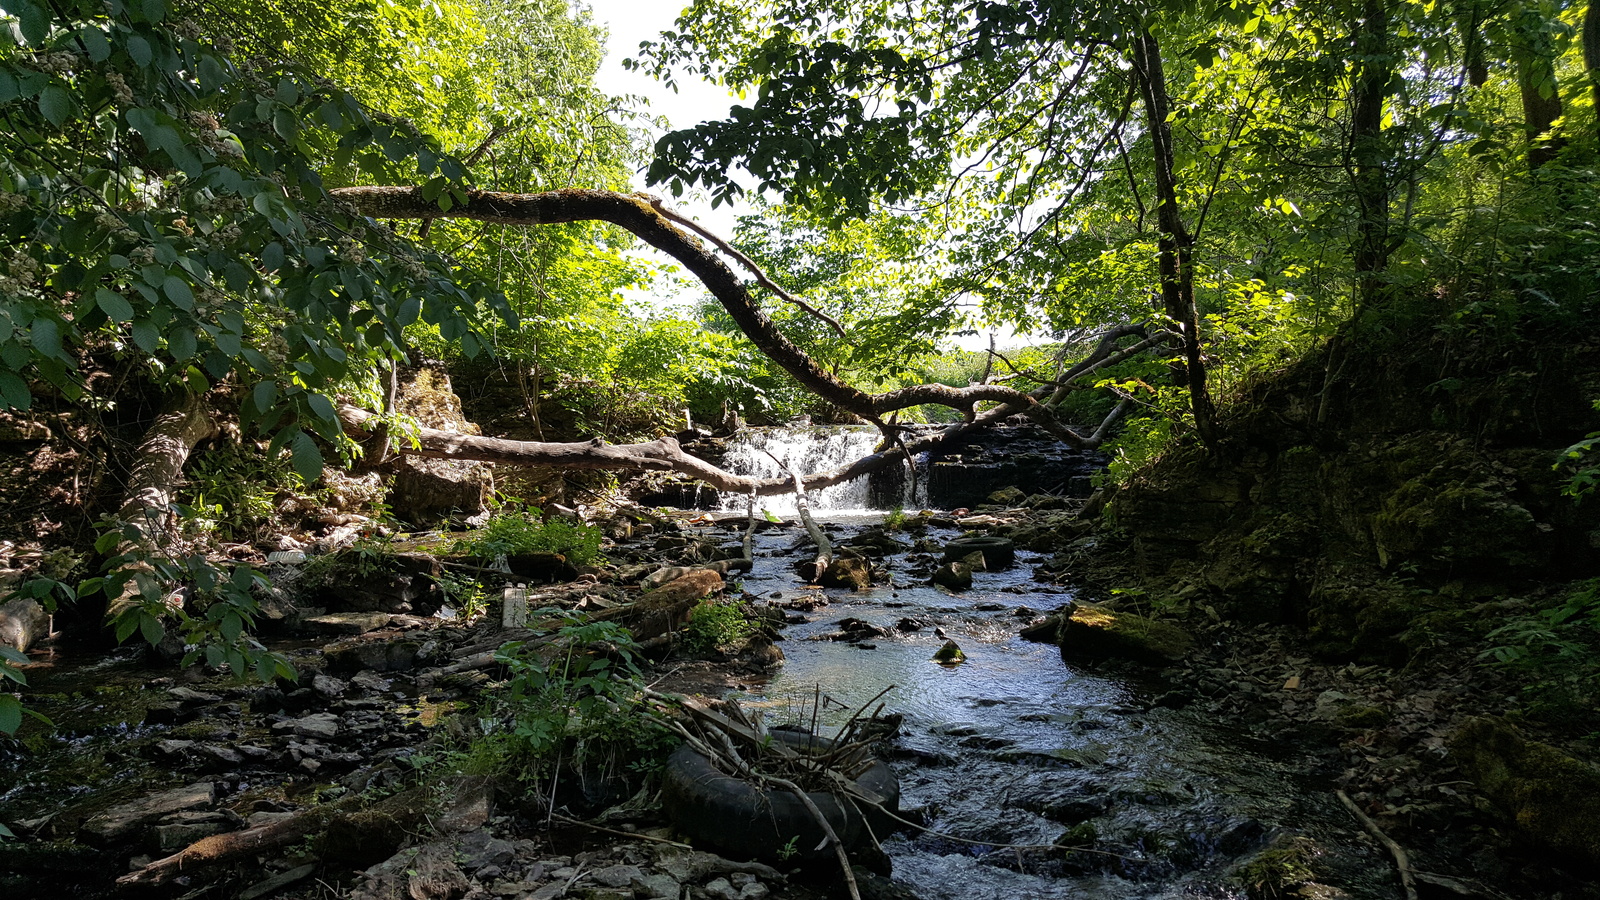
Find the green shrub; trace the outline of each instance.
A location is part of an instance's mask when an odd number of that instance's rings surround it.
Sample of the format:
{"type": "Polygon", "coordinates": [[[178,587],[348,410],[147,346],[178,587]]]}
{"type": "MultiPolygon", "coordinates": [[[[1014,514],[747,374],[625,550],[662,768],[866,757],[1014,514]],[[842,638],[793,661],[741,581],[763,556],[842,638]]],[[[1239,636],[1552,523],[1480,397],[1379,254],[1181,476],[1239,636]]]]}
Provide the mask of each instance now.
{"type": "Polygon", "coordinates": [[[708,600],[697,605],[691,612],[685,638],[685,645],[692,652],[708,652],[722,646],[742,643],[756,631],[757,627],[747,616],[744,605],[736,601],[714,601],[708,600]]]}
{"type": "Polygon", "coordinates": [[[562,519],[540,520],[541,510],[529,506],[525,509],[504,509],[496,513],[472,538],[458,541],[453,550],[482,559],[491,559],[537,552],[551,552],[561,554],[573,565],[585,565],[600,559],[601,530],[595,527],[562,519]]]}

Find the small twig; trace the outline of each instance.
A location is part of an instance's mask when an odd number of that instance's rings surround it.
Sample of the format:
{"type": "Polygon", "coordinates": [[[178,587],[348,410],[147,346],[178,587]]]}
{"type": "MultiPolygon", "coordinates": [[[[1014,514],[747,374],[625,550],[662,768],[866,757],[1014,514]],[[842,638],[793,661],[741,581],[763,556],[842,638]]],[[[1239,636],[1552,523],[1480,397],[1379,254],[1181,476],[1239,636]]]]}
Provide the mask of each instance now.
{"type": "Polygon", "coordinates": [[[550,817],[568,824],[587,828],[597,831],[628,838],[658,843],[684,849],[692,849],[690,845],[642,833],[631,833],[611,829],[589,822],[552,813],[550,817]]]}
{"type": "Polygon", "coordinates": [[[1374,821],[1366,815],[1352,799],[1342,790],[1336,790],[1336,795],[1341,802],[1366,830],[1389,850],[1395,861],[1406,900],[1417,900],[1418,896],[1407,852],[1396,842],[1384,833],[1374,821]]]}
{"type": "Polygon", "coordinates": [[[822,829],[828,842],[832,847],[838,859],[852,900],[861,900],[861,896],[849,859],[847,851],[829,822],[806,791],[791,780],[767,776],[760,776],[765,780],[788,790],[798,798],[822,829]]]}

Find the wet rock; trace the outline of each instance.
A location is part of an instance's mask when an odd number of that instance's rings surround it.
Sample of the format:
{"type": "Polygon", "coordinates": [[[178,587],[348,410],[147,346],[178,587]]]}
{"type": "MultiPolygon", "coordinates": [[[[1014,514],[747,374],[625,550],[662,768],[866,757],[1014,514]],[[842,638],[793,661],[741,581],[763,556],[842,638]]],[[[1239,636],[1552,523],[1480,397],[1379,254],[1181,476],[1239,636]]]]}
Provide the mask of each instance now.
{"type": "Polygon", "coordinates": [[[840,556],[832,560],[822,575],[820,581],[825,587],[848,588],[855,590],[864,589],[871,586],[871,573],[869,564],[863,559],[840,556]]]}
{"type": "Polygon", "coordinates": [[[946,640],[932,658],[936,662],[942,665],[951,666],[958,665],[966,661],[966,656],[954,640],[946,640]]]}
{"type": "Polygon", "coordinates": [[[337,671],[358,671],[363,669],[389,672],[409,670],[417,664],[421,643],[415,639],[397,635],[387,638],[366,638],[339,642],[324,648],[324,655],[328,668],[337,671]]]}
{"type": "Polygon", "coordinates": [[[1574,857],[1591,866],[1600,865],[1600,832],[1593,824],[1600,821],[1600,772],[1546,744],[1528,740],[1504,719],[1477,716],[1464,723],[1449,743],[1450,749],[1464,773],[1472,779],[1528,840],[1557,853],[1574,857]]]}
{"type": "Polygon", "coordinates": [[[993,491],[986,499],[987,503],[1009,508],[1021,505],[1027,497],[1023,490],[1014,486],[1010,486],[993,491]]]}
{"type": "Polygon", "coordinates": [[[935,570],[932,577],[932,583],[957,591],[967,590],[971,588],[973,581],[973,573],[969,566],[961,562],[951,562],[942,565],[935,570]]]}
{"type": "Polygon", "coordinates": [[[1179,661],[1193,649],[1194,640],[1188,633],[1176,625],[1128,613],[1113,612],[1099,606],[1081,605],[1061,620],[1060,645],[1063,658],[1120,658],[1155,665],[1166,665],[1179,661]]]}
{"type": "Polygon", "coordinates": [[[461,839],[460,850],[461,867],[470,872],[477,873],[490,867],[503,868],[510,864],[516,853],[516,846],[508,841],[494,837],[487,831],[479,830],[466,835],[461,839]]]}
{"type": "Polygon", "coordinates": [[[669,875],[661,873],[645,875],[632,882],[631,886],[639,900],[678,900],[682,891],[682,887],[680,883],[669,875]]]}
{"type": "Polygon", "coordinates": [[[287,731],[302,737],[329,739],[338,734],[341,729],[339,717],[331,713],[321,713],[277,723],[273,727],[274,731],[283,732],[287,731]]]}
{"type": "Polygon", "coordinates": [[[0,604],[0,644],[23,652],[48,632],[49,615],[37,600],[19,597],[0,604]]]}
{"type": "Polygon", "coordinates": [[[173,813],[214,806],[217,789],[212,782],[206,781],[148,796],[104,811],[85,822],[80,833],[86,839],[103,843],[126,839],[143,827],[173,813]]]}
{"type": "Polygon", "coordinates": [[[188,687],[179,686],[170,689],[165,693],[174,700],[186,704],[202,705],[219,702],[221,697],[215,694],[198,691],[188,687]]]}
{"type": "Polygon", "coordinates": [[[318,674],[313,677],[311,687],[317,692],[330,699],[336,699],[342,697],[346,691],[348,686],[344,681],[324,674],[318,674]]]}
{"type": "Polygon", "coordinates": [[[643,878],[643,872],[639,867],[632,865],[614,865],[597,869],[588,876],[596,883],[602,886],[614,888],[630,887],[635,881],[643,878]]]}
{"type": "Polygon", "coordinates": [[[740,891],[732,885],[728,879],[719,877],[709,882],[698,890],[703,896],[717,900],[740,900],[740,891]]]}
{"type": "Polygon", "coordinates": [[[332,636],[347,635],[361,635],[387,627],[393,614],[386,612],[340,612],[305,618],[303,625],[315,633],[332,636]]]}
{"type": "Polygon", "coordinates": [[[258,900],[269,896],[288,886],[311,876],[318,868],[317,864],[313,863],[293,868],[273,876],[244,889],[238,896],[238,900],[258,900]]]}

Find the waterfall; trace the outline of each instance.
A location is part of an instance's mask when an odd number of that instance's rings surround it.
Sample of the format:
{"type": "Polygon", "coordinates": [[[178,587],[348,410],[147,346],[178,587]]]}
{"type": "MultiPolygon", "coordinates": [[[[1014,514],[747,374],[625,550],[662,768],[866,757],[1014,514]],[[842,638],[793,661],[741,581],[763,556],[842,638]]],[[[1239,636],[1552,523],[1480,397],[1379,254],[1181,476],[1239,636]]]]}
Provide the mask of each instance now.
{"type": "MultiPolygon", "coordinates": [[[[869,426],[793,426],[747,429],[730,438],[723,466],[732,473],[763,478],[789,478],[788,473],[773,457],[795,467],[804,475],[832,470],[873,452],[880,438],[877,430],[869,426]]],[[[903,463],[898,469],[894,467],[818,491],[807,491],[813,510],[834,511],[884,509],[900,506],[911,509],[919,500],[913,500],[914,485],[903,463]]],[[[781,516],[796,513],[793,494],[758,497],[758,506],[781,516]]],[[[721,509],[744,511],[747,497],[732,493],[722,493],[721,509]]]]}

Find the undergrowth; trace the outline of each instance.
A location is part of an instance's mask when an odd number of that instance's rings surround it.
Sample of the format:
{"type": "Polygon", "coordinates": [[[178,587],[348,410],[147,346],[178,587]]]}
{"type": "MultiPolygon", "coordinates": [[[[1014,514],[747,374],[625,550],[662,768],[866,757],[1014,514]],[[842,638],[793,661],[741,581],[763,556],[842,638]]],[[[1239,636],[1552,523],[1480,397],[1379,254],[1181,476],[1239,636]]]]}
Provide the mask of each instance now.
{"type": "Polygon", "coordinates": [[[560,553],[572,565],[585,565],[599,560],[602,532],[596,527],[559,518],[541,522],[541,510],[533,507],[521,508],[512,505],[499,509],[473,537],[455,542],[454,551],[485,560],[538,552],[560,553]]]}
{"type": "Polygon", "coordinates": [[[1544,608],[1515,616],[1485,635],[1490,646],[1479,655],[1481,660],[1506,672],[1522,683],[1522,704],[1525,714],[1573,733],[1600,733],[1600,714],[1595,705],[1600,696],[1600,577],[1577,583],[1544,608]]]}

